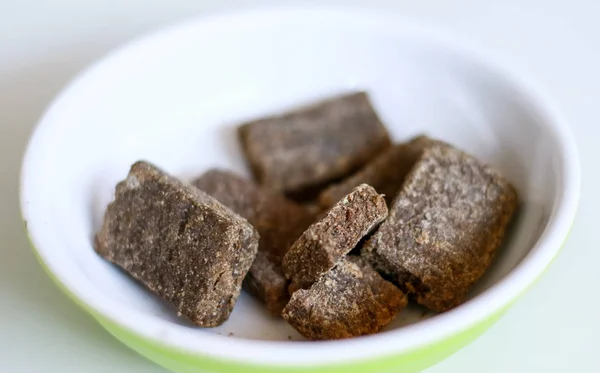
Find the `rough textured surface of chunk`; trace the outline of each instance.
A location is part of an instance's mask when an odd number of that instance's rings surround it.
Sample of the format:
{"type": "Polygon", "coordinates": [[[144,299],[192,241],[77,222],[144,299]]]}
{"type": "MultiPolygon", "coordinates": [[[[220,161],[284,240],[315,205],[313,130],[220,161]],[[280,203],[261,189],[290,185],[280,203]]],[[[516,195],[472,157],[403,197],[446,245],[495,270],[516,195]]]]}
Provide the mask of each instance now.
{"type": "Polygon", "coordinates": [[[343,259],[329,272],[322,277],[308,289],[304,289],[296,291],[283,312],[284,319],[306,338],[313,340],[341,339],[376,333],[393,320],[396,316],[408,303],[405,294],[391,283],[385,280],[365,262],[360,257],[348,257],[343,259]]]}
{"type": "Polygon", "coordinates": [[[288,113],[251,122],[240,127],[239,132],[242,148],[258,182],[262,184],[278,190],[297,193],[315,186],[346,176],[359,168],[391,145],[387,131],[378,118],[366,94],[362,92],[337,97],[295,110],[288,113]]]}
{"type": "Polygon", "coordinates": [[[365,236],[386,218],[388,212],[385,200],[370,186],[364,184],[359,186],[335,205],[318,221],[310,226],[293,245],[283,259],[283,271],[287,278],[292,281],[290,288],[291,292],[301,288],[308,288],[322,275],[335,266],[337,262],[353,249],[358,243],[365,236]]]}
{"type": "Polygon", "coordinates": [[[147,162],[137,162],[132,166],[128,177],[117,185],[114,201],[108,205],[101,231],[96,235],[95,249],[103,257],[117,265],[152,291],[175,305],[179,312],[201,327],[215,327],[227,320],[240,293],[242,282],[256,255],[258,246],[258,232],[245,220],[205,193],[170,176],[147,162]]]}
{"type": "Polygon", "coordinates": [[[260,235],[259,252],[244,282],[245,288],[258,298],[264,302],[271,313],[278,316],[289,299],[287,288],[287,280],[281,270],[281,264],[283,257],[294,242],[312,222],[314,218],[304,207],[289,200],[277,192],[258,186],[253,182],[231,172],[216,169],[208,171],[193,182],[195,186],[215,198],[247,220],[256,228],[260,235]]]}
{"type": "Polygon", "coordinates": [[[375,188],[378,192],[384,194],[387,203],[390,205],[400,189],[406,177],[425,149],[430,146],[442,143],[423,135],[415,138],[406,143],[395,145],[379,155],[361,169],[352,175],[338,183],[332,185],[322,191],[319,197],[319,203],[322,207],[326,208],[331,206],[342,198],[358,185],[363,184],[368,184],[375,188]]]}
{"type": "Polygon", "coordinates": [[[449,146],[436,145],[427,149],[409,174],[399,194],[390,210],[390,215],[373,236],[364,246],[361,254],[378,270],[396,281],[402,288],[414,293],[417,302],[435,311],[441,312],[460,304],[469,289],[487,269],[505,233],[507,225],[517,206],[517,195],[510,183],[494,171],[463,152],[449,146]]]}

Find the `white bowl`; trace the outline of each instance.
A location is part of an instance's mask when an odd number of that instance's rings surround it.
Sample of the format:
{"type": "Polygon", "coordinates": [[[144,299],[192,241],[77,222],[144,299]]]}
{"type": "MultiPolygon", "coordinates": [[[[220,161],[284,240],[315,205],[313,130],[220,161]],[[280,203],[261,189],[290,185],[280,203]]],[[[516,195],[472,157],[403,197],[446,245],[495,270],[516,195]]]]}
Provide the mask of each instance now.
{"type": "Polygon", "coordinates": [[[522,81],[440,36],[385,15],[356,10],[306,8],[266,10],[212,17],[188,22],[150,35],[117,50],[81,74],[50,106],[30,141],[22,171],[22,211],[33,244],[42,263],[62,288],[121,340],[162,365],[179,372],[336,372],[381,371],[392,368],[414,373],[452,353],[486,329],[541,275],[561,248],[574,218],[579,192],[579,166],[572,136],[560,116],[522,81]],[[382,334],[350,340],[318,343],[298,343],[299,335],[282,321],[268,317],[262,306],[247,295],[241,296],[229,321],[217,329],[199,329],[176,317],[172,309],[97,255],[91,244],[116,183],[125,177],[131,163],[146,158],[171,173],[187,179],[217,165],[246,173],[235,135],[235,126],[239,121],[271,113],[340,92],[366,88],[384,122],[398,141],[424,132],[457,145],[496,167],[516,185],[522,201],[520,214],[492,268],[473,290],[470,301],[452,311],[424,320],[418,310],[407,310],[382,334]]]}

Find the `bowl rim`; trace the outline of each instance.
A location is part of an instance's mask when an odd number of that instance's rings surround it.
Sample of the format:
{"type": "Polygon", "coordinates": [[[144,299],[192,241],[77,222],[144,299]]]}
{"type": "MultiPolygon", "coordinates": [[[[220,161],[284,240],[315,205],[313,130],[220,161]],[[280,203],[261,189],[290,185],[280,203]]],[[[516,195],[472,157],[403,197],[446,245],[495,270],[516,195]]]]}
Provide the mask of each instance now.
{"type": "Polygon", "coordinates": [[[62,287],[89,309],[117,325],[153,343],[194,355],[209,356],[238,363],[286,366],[308,366],[365,360],[413,351],[449,338],[490,317],[496,312],[508,306],[540,276],[558,253],[568,234],[575,218],[580,192],[580,170],[575,141],[565,120],[548,98],[533,86],[504,64],[500,65],[493,59],[465,46],[438,32],[388,13],[352,7],[310,6],[288,6],[219,13],[197,17],[142,36],[114,50],[77,75],[50,104],[33,132],[26,150],[21,173],[21,210],[33,247],[43,264],[62,287]],[[228,28],[267,22],[282,17],[298,20],[324,18],[331,21],[378,31],[397,36],[409,34],[459,55],[500,76],[538,113],[559,146],[556,150],[561,170],[554,208],[542,233],[532,249],[520,263],[505,277],[481,294],[457,308],[433,318],[395,330],[354,339],[313,343],[250,340],[225,337],[211,333],[201,333],[125,306],[104,295],[97,296],[85,281],[76,281],[74,274],[62,271],[58,261],[52,259],[52,249],[47,249],[41,224],[32,213],[28,197],[41,191],[27,182],[41,161],[36,145],[52,125],[49,114],[58,104],[67,101],[76,87],[108,63],[144,45],[151,44],[157,39],[199,28],[209,33],[228,28]]]}

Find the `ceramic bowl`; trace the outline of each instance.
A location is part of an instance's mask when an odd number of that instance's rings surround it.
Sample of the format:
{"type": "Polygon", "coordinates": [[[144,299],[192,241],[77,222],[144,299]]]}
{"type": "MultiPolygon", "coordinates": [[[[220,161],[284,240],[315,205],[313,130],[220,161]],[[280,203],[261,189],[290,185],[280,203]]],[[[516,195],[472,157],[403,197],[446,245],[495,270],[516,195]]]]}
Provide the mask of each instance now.
{"type": "Polygon", "coordinates": [[[174,372],[278,372],[418,372],[451,354],[486,330],[539,278],[562,247],[574,219],[579,191],[579,168],[573,138],[559,114],[530,85],[478,54],[430,31],[386,15],[357,10],[310,8],[282,8],[214,16],[190,21],[153,33],[117,50],[83,72],[52,103],[31,138],[23,164],[21,192],[23,217],[38,258],[58,285],[117,338],[135,350],[174,372]],[[477,284],[466,303],[442,315],[424,315],[420,308],[408,308],[381,334],[341,341],[307,342],[281,320],[269,317],[262,306],[245,293],[241,296],[229,321],[215,329],[200,329],[175,316],[174,310],[101,258],[93,251],[92,241],[117,182],[125,177],[130,165],[139,158],[149,160],[172,174],[188,179],[213,166],[248,173],[235,136],[236,123],[343,92],[365,89],[394,138],[400,141],[423,132],[452,143],[495,167],[514,183],[521,197],[520,212],[489,272],[477,284]]]}

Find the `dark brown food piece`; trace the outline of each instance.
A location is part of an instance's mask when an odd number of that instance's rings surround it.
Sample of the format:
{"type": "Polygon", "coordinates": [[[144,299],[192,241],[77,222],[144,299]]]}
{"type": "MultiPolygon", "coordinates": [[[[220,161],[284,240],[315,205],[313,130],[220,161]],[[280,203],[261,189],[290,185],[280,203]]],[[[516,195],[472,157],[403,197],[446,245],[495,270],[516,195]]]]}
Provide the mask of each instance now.
{"type": "Polygon", "coordinates": [[[510,183],[490,168],[480,163],[474,158],[455,148],[439,145],[426,149],[408,176],[392,207],[388,218],[363,248],[361,255],[385,275],[395,279],[403,289],[415,294],[417,302],[437,312],[444,311],[461,303],[469,289],[487,269],[505,233],[506,227],[517,206],[517,195],[510,183]]]}
{"type": "Polygon", "coordinates": [[[259,186],[247,179],[228,171],[214,169],[206,172],[192,183],[193,185],[215,198],[251,223],[258,231],[261,237],[259,246],[259,250],[265,252],[272,261],[280,263],[289,248],[294,242],[312,222],[313,216],[302,206],[286,198],[278,192],[259,186]]]}
{"type": "Polygon", "coordinates": [[[258,182],[271,188],[296,194],[312,187],[346,176],[359,168],[391,145],[389,136],[371,105],[367,93],[359,92],[333,98],[280,115],[254,121],[241,126],[239,132],[242,148],[258,182]]]}
{"type": "Polygon", "coordinates": [[[244,288],[258,299],[265,303],[268,311],[274,316],[280,316],[283,309],[288,302],[290,297],[288,290],[289,283],[283,274],[281,269],[281,265],[270,260],[265,252],[259,251],[255,260],[249,272],[244,281],[244,288]]]}
{"type": "Polygon", "coordinates": [[[287,288],[288,282],[281,270],[281,264],[283,257],[294,242],[315,219],[304,207],[293,202],[278,193],[259,186],[251,181],[227,171],[217,170],[210,170],[192,183],[197,187],[213,197],[246,219],[256,228],[260,235],[259,252],[244,282],[245,288],[265,303],[272,314],[280,316],[283,308],[289,299],[287,288]]]}
{"type": "Polygon", "coordinates": [[[146,162],[137,162],[132,166],[128,177],[117,185],[114,200],[107,208],[102,229],[96,236],[95,249],[103,257],[119,266],[155,293],[174,304],[179,312],[201,327],[215,327],[227,320],[240,293],[242,282],[256,255],[258,246],[258,233],[246,220],[235,214],[216,200],[190,185],[184,184],[146,162]]]}
{"type": "Polygon", "coordinates": [[[370,186],[365,184],[359,186],[335,205],[318,221],[310,226],[293,245],[283,259],[283,271],[287,278],[291,280],[290,291],[309,287],[322,275],[335,266],[337,262],[355,247],[363,237],[369,233],[386,218],[388,212],[385,200],[370,186]]]}
{"type": "Polygon", "coordinates": [[[306,204],[302,204],[302,205],[307,212],[309,214],[314,217],[318,217],[320,214],[324,212],[323,208],[319,205],[315,203],[304,203],[306,204]]]}
{"type": "Polygon", "coordinates": [[[333,269],[323,276],[307,290],[303,289],[295,292],[283,312],[284,319],[306,338],[313,340],[323,340],[347,338],[376,333],[392,321],[396,316],[408,303],[405,294],[391,283],[385,280],[368,264],[360,258],[350,256],[340,261],[333,269]]]}
{"type": "Polygon", "coordinates": [[[332,185],[322,191],[319,197],[319,204],[327,209],[342,198],[357,186],[364,183],[372,186],[380,193],[384,194],[387,203],[390,205],[400,189],[407,175],[427,147],[442,143],[425,136],[419,136],[406,143],[395,145],[379,155],[360,170],[347,178],[338,183],[332,185]]]}

